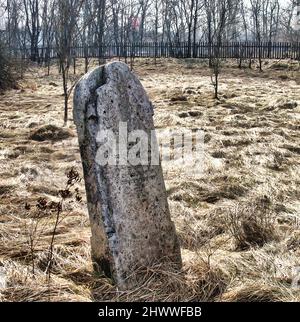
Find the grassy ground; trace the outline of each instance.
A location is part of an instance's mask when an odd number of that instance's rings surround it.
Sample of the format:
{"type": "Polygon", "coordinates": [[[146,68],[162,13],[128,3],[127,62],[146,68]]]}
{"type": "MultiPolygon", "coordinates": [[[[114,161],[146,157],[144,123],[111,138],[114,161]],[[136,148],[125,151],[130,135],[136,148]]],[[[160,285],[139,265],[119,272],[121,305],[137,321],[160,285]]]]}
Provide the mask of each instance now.
{"type": "Polygon", "coordinates": [[[154,268],[147,272],[148,278],[141,288],[123,293],[117,291],[110,281],[93,273],[89,245],[90,231],[85,203],[83,181],[76,184],[80,198],[70,198],[65,201],[55,240],[51,282],[46,281],[47,258],[56,212],[42,211],[36,206],[44,200],[48,203],[59,201],[58,192],[66,186],[66,172],[74,166],[81,174],[81,163],[74,125],[71,119],[68,127],[63,129],[63,101],[61,80],[54,65],[49,77],[44,69],[32,67],[20,89],[7,92],[0,97],[0,268],[6,277],[6,288],[0,290],[0,301],[116,301],[120,300],[245,301],[300,301],[300,291],[292,289],[293,270],[300,265],[300,169],[299,131],[300,127],[300,68],[296,62],[266,62],[263,74],[256,70],[238,69],[235,62],[227,63],[222,72],[219,101],[214,100],[209,71],[205,62],[160,60],[155,67],[152,60],[136,61],[135,69],[156,107],[155,122],[157,128],[198,128],[205,131],[205,172],[201,178],[188,177],[167,164],[163,165],[172,216],[175,221],[182,247],[184,271],[181,275],[154,268]],[[34,253],[34,276],[32,255],[34,253]]]}

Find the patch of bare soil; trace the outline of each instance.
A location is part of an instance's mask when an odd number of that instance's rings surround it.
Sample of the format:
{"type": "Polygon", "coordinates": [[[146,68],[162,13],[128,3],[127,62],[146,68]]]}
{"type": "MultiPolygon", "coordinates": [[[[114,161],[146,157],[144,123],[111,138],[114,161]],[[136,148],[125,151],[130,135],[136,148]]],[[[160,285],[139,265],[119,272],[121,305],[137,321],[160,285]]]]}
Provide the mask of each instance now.
{"type": "Polygon", "coordinates": [[[45,268],[55,216],[50,214],[42,216],[36,234],[34,279],[33,274],[29,230],[37,219],[28,212],[28,206],[35,207],[43,201],[48,205],[59,200],[60,191],[66,186],[65,172],[74,167],[81,172],[81,164],[75,129],[71,116],[68,127],[63,127],[63,111],[62,82],[54,65],[49,77],[43,68],[32,68],[20,90],[9,91],[0,97],[0,266],[5,272],[7,286],[0,293],[0,301],[47,301],[142,300],[173,301],[177,300],[196,301],[300,301],[300,291],[292,288],[294,267],[300,267],[300,186],[299,130],[300,126],[300,71],[298,63],[289,61],[268,62],[262,74],[257,70],[239,69],[233,60],[222,69],[219,101],[214,100],[209,70],[205,61],[179,60],[157,60],[157,66],[150,60],[136,60],[135,70],[155,105],[155,122],[157,129],[202,129],[205,133],[205,168],[202,177],[187,176],[181,171],[164,163],[164,172],[171,210],[182,246],[184,272],[179,275],[173,272],[161,272],[159,267],[154,268],[140,289],[127,293],[118,293],[111,281],[93,273],[89,243],[90,231],[84,193],[84,182],[78,183],[77,202],[71,197],[63,209],[63,219],[56,233],[51,285],[46,284],[45,268]]]}

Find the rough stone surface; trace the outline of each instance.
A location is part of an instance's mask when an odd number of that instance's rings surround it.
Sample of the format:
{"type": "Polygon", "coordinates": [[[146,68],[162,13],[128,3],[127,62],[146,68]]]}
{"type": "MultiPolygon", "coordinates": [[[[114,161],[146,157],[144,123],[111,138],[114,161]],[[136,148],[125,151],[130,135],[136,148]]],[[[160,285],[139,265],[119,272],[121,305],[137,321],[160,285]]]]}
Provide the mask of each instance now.
{"type": "Polygon", "coordinates": [[[77,128],[84,171],[89,212],[92,231],[92,255],[99,268],[107,274],[111,274],[121,288],[127,288],[135,285],[131,276],[136,268],[159,263],[174,264],[180,269],[181,259],[180,249],[173,222],[171,221],[166,192],[161,165],[137,166],[128,165],[104,166],[97,165],[96,158],[98,145],[96,139],[99,129],[109,129],[118,135],[120,122],[127,122],[128,132],[135,130],[145,130],[149,135],[154,128],[153,117],[153,107],[143,87],[137,77],[131,72],[126,64],[115,62],[98,68],[83,77],[75,89],[74,102],[74,118],[77,128]]]}

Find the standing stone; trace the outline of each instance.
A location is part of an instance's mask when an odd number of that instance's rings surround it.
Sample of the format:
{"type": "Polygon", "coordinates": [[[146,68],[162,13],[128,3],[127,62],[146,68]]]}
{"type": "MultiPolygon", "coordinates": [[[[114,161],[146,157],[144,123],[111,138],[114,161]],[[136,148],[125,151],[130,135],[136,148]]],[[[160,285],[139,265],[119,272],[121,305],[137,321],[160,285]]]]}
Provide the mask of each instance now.
{"type": "MultiPolygon", "coordinates": [[[[118,62],[114,62],[97,68],[83,77],[76,87],[74,97],[74,119],[77,127],[84,172],[89,213],[92,232],[91,242],[93,259],[98,268],[107,275],[113,277],[119,286],[123,289],[135,286],[137,276],[133,273],[138,268],[150,266],[154,264],[173,265],[177,270],[181,268],[181,254],[174,224],[171,220],[167,199],[167,195],[160,161],[157,165],[145,164],[134,165],[128,164],[105,165],[99,164],[98,156],[99,142],[97,138],[100,130],[110,130],[118,137],[121,124],[127,123],[126,137],[122,136],[119,140],[125,142],[128,149],[132,148],[132,142],[127,137],[132,131],[141,130],[147,133],[149,138],[153,137],[154,126],[153,117],[153,107],[142,85],[126,64],[118,62]]],[[[157,144],[153,152],[153,145],[151,152],[154,156],[159,154],[157,144]]]]}

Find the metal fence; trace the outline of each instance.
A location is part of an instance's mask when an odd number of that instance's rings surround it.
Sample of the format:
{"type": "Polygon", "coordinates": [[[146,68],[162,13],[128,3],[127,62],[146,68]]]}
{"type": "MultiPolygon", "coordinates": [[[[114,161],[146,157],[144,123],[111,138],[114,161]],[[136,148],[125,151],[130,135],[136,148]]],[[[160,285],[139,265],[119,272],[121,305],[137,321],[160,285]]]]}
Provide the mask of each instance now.
{"type": "MultiPolygon", "coordinates": [[[[105,44],[101,46],[79,46],[71,48],[71,55],[75,58],[112,58],[116,57],[159,58],[200,58],[205,59],[214,57],[218,53],[218,58],[232,58],[255,59],[259,58],[266,59],[295,59],[300,60],[300,43],[276,42],[264,42],[260,43],[254,42],[233,42],[220,44],[203,42],[194,43],[190,44],[186,42],[174,43],[162,43],[145,42],[141,43],[105,44]]],[[[58,52],[57,48],[39,48],[34,54],[36,60],[45,61],[58,58],[58,52]]],[[[32,58],[32,52],[30,48],[16,49],[10,48],[11,55],[21,58],[28,59],[32,58]]]]}

